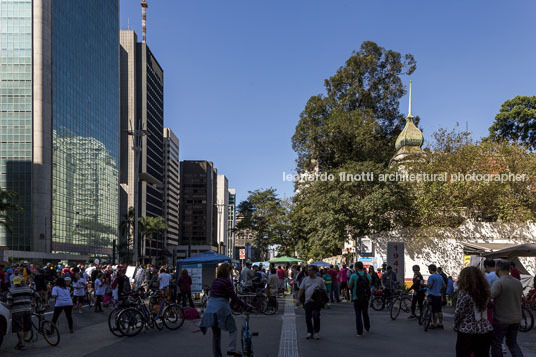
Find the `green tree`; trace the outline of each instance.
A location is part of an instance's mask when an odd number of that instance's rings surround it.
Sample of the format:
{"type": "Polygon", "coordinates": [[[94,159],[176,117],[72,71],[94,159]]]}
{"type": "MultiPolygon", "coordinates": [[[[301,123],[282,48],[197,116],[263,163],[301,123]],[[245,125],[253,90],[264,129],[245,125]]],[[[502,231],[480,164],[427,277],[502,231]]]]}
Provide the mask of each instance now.
{"type": "Polygon", "coordinates": [[[135,213],[133,207],[129,207],[128,211],[122,218],[120,225],[120,230],[121,236],[125,238],[120,242],[119,247],[119,253],[122,260],[127,263],[131,263],[131,254],[130,250],[133,246],[133,237],[134,223],[135,213]]]}
{"type": "Polygon", "coordinates": [[[410,75],[416,68],[414,57],[410,54],[402,55],[396,51],[387,50],[373,42],[367,41],[361,45],[360,50],[352,55],[343,67],[339,68],[335,75],[325,81],[326,95],[315,95],[310,98],[301,114],[292,142],[293,148],[298,155],[297,164],[298,172],[311,171],[317,166],[323,171],[339,167],[349,160],[360,160],[387,163],[394,152],[394,141],[404,125],[404,117],[399,111],[399,99],[406,93],[400,77],[403,74],[410,75]]]}
{"type": "Polygon", "coordinates": [[[519,143],[528,147],[534,150],[536,149],[536,96],[516,96],[515,98],[508,100],[503,103],[499,112],[496,116],[494,122],[490,128],[490,138],[494,140],[505,140],[519,143]]]}
{"type": "Polygon", "coordinates": [[[0,225],[4,227],[7,232],[12,232],[12,219],[10,215],[11,212],[19,214],[23,214],[23,208],[17,204],[19,196],[18,196],[17,192],[8,190],[0,189],[0,225]]]}
{"type": "Polygon", "coordinates": [[[140,217],[138,221],[138,228],[142,238],[146,245],[146,247],[151,247],[153,243],[155,233],[156,234],[161,234],[165,232],[168,227],[165,221],[162,217],[153,217],[149,216],[147,217],[140,217]]]}
{"type": "Polygon", "coordinates": [[[237,212],[241,219],[237,224],[236,230],[250,230],[254,237],[254,246],[260,250],[262,259],[266,256],[268,246],[274,244],[279,244],[284,252],[290,252],[292,249],[289,239],[290,227],[289,229],[287,215],[290,208],[287,202],[280,199],[277,194],[275,189],[271,188],[270,189],[250,191],[248,197],[238,205],[237,212]]]}
{"type": "Polygon", "coordinates": [[[457,227],[468,219],[489,222],[501,221],[506,222],[524,222],[536,219],[536,198],[531,190],[535,187],[532,181],[536,174],[536,156],[527,152],[523,146],[504,142],[485,141],[476,143],[468,139],[469,133],[441,130],[433,135],[436,142],[432,144],[432,149],[422,159],[413,163],[409,169],[411,173],[448,174],[445,182],[440,180],[408,183],[406,185],[415,199],[415,225],[421,227],[457,227]],[[508,180],[503,182],[493,179],[495,174],[508,174],[525,175],[525,181],[508,180]],[[461,179],[460,175],[488,175],[487,179],[483,176],[474,180],[461,179]]]}

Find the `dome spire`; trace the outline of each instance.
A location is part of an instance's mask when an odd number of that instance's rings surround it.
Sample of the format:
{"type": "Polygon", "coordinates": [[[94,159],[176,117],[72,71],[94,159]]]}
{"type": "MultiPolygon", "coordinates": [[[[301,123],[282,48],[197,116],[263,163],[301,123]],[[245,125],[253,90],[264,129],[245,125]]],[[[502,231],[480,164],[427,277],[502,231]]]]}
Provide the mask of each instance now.
{"type": "Polygon", "coordinates": [[[399,135],[397,139],[395,144],[395,148],[397,151],[391,162],[392,163],[402,160],[410,154],[422,153],[422,147],[424,140],[422,132],[418,129],[413,120],[413,116],[411,112],[412,98],[412,81],[410,81],[409,94],[409,105],[408,114],[406,118],[406,122],[405,126],[402,131],[399,135]]]}
{"type": "Polygon", "coordinates": [[[411,109],[412,101],[412,82],[410,79],[409,94],[409,104],[408,117],[412,117],[411,109]]]}

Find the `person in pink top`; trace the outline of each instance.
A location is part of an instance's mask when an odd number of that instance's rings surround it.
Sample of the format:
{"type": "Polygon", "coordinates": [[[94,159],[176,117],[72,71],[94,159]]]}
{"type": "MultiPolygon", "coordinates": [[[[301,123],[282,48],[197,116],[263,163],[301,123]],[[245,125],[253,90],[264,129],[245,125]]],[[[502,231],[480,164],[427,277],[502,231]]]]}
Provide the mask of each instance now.
{"type": "Polygon", "coordinates": [[[340,277],[338,265],[334,270],[334,265],[331,265],[329,271],[328,269],[328,273],[331,277],[331,284],[330,299],[330,303],[334,303],[335,300],[337,303],[341,302],[339,294],[339,281],[340,277]]]}
{"type": "Polygon", "coordinates": [[[343,264],[343,268],[340,271],[340,294],[344,299],[348,301],[350,300],[349,296],[348,283],[348,277],[347,275],[349,270],[347,268],[346,264],[343,264]]]}
{"type": "Polygon", "coordinates": [[[278,266],[277,275],[278,275],[279,283],[279,290],[284,296],[285,286],[285,277],[286,273],[284,269],[283,270],[281,266],[278,266]]]}

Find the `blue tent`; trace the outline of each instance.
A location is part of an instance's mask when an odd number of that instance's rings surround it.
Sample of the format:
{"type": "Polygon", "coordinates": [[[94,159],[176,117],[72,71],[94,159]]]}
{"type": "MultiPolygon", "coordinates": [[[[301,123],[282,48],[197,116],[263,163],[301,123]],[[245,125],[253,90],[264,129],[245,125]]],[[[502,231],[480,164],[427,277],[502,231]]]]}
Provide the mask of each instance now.
{"type": "Polygon", "coordinates": [[[177,266],[181,265],[202,264],[213,265],[218,264],[224,262],[228,262],[230,263],[232,259],[228,256],[222,255],[212,251],[206,251],[208,252],[200,253],[189,258],[182,259],[177,261],[177,266]]]}
{"type": "Polygon", "coordinates": [[[330,267],[330,264],[323,261],[319,261],[309,264],[315,266],[320,267],[330,267]]]}

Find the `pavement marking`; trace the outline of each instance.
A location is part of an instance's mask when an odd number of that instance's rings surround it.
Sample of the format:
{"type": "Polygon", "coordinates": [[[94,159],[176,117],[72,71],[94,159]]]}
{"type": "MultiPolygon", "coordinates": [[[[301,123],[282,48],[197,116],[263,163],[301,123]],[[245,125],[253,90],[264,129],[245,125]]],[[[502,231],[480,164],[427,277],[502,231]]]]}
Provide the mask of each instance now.
{"type": "Polygon", "coordinates": [[[298,348],[296,326],[295,304],[293,298],[285,298],[285,304],[284,313],[282,317],[283,319],[278,357],[299,357],[298,348]]]}

